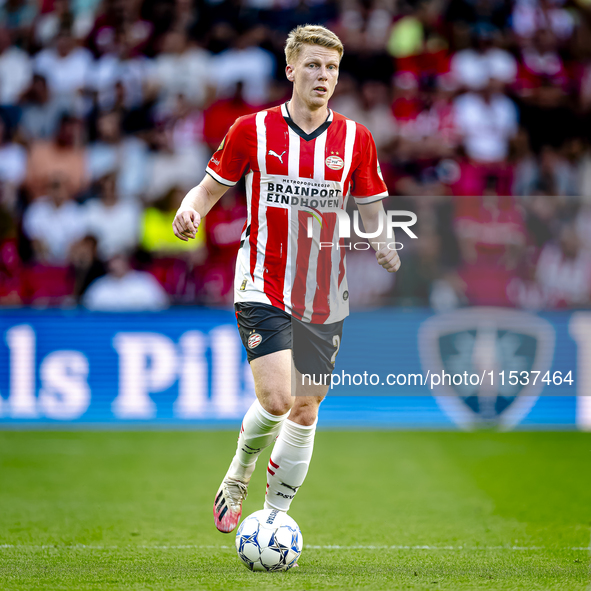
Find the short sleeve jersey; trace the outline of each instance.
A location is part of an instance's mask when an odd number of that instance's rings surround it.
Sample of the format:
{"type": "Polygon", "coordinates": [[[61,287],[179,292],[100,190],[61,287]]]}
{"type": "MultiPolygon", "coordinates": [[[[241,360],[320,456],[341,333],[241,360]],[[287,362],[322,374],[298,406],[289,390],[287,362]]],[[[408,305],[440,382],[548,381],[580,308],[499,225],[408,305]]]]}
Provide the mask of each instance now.
{"type": "Polygon", "coordinates": [[[352,195],[357,203],[371,203],[387,196],[388,192],[380,172],[375,144],[367,128],[329,109],[328,119],[311,134],[307,134],[293,122],[285,104],[237,119],[208,164],[207,173],[221,184],[233,187],[245,173],[248,217],[243,232],[235,273],[235,301],[263,303],[273,305],[306,322],[321,324],[338,322],[348,315],[348,296],[343,225],[349,225],[346,210],[348,196],[352,195]]]}

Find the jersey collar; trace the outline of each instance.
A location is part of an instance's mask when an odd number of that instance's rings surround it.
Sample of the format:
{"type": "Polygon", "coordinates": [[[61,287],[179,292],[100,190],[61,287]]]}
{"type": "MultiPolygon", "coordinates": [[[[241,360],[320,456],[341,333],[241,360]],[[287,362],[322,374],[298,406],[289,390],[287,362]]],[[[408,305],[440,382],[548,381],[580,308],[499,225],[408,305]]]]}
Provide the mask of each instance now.
{"type": "Polygon", "coordinates": [[[287,107],[287,103],[281,104],[281,111],[284,118],[289,127],[297,134],[306,141],[310,141],[316,138],[326,131],[330,125],[333,119],[333,113],[331,109],[328,109],[328,115],[326,120],[316,129],[312,133],[308,134],[301,129],[292,119],[287,107]]]}

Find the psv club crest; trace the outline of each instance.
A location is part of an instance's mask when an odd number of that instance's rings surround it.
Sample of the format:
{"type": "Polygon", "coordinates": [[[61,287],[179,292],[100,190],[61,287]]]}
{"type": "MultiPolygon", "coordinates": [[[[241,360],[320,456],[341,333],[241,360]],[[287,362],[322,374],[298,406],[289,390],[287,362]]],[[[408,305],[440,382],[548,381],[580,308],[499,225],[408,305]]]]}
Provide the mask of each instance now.
{"type": "Polygon", "coordinates": [[[534,385],[533,379],[509,380],[510,371],[517,372],[517,375],[530,376],[532,371],[540,371],[542,376],[550,369],[554,351],[555,335],[553,327],[544,319],[523,311],[484,307],[463,309],[431,317],[421,325],[419,332],[419,349],[424,376],[427,372],[452,375],[477,374],[484,377],[475,385],[464,379],[458,385],[446,378],[439,386],[434,385],[433,393],[440,407],[455,423],[466,429],[494,426],[504,429],[511,429],[525,417],[534,405],[544,385],[540,376],[534,385]]]}
{"type": "Polygon", "coordinates": [[[344,161],[340,156],[332,155],[326,158],[325,162],[327,167],[333,170],[341,170],[344,166],[344,161]]]}
{"type": "Polygon", "coordinates": [[[252,333],[248,338],[247,342],[249,349],[253,349],[260,345],[262,341],[262,337],[261,335],[257,333],[252,333]]]}

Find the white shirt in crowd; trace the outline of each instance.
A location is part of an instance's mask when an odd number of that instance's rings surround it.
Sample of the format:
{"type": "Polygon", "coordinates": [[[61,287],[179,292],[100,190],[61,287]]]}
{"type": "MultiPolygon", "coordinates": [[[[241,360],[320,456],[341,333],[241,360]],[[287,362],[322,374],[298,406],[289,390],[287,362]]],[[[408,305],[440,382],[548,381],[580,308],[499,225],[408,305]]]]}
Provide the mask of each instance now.
{"type": "Polygon", "coordinates": [[[515,80],[517,72],[517,63],[514,57],[508,52],[499,48],[491,48],[483,52],[479,52],[473,49],[461,50],[454,55],[451,61],[451,72],[458,83],[474,90],[484,88],[491,78],[510,84],[515,80]]]}
{"type": "Polygon", "coordinates": [[[111,110],[115,104],[116,98],[115,85],[120,81],[125,90],[125,107],[134,108],[140,106],[144,98],[144,85],[153,66],[151,59],[141,56],[123,60],[114,54],[108,53],[90,64],[85,81],[86,86],[97,91],[99,104],[102,110],[111,110]]]}
{"type": "Polygon", "coordinates": [[[27,163],[27,153],[25,149],[22,145],[14,143],[9,143],[0,146],[0,182],[8,182],[16,186],[21,184],[25,178],[27,163]]]}
{"type": "Polygon", "coordinates": [[[570,38],[576,25],[576,21],[570,11],[561,6],[565,2],[551,2],[543,6],[541,2],[534,0],[519,0],[514,3],[513,11],[511,17],[511,25],[514,31],[519,37],[530,38],[540,29],[549,29],[557,38],[566,40],[570,38]]]}
{"type": "Polygon", "coordinates": [[[95,181],[110,173],[117,173],[117,191],[121,199],[130,200],[138,199],[140,195],[146,188],[149,171],[149,165],[151,156],[147,144],[142,140],[133,136],[129,136],[122,139],[119,144],[110,144],[98,141],[88,145],[86,150],[87,166],[91,179],[95,181]]]}
{"type": "Polygon", "coordinates": [[[0,55],[0,104],[5,105],[13,105],[17,103],[20,96],[29,85],[32,77],[32,68],[30,59],[26,52],[12,45],[0,55]]]}
{"type": "Polygon", "coordinates": [[[177,95],[182,94],[194,104],[201,105],[205,102],[207,89],[210,82],[210,63],[211,57],[208,51],[198,48],[190,48],[182,53],[163,53],[154,58],[150,79],[160,87],[161,98],[165,101],[169,99],[176,99],[177,95]]]}
{"type": "Polygon", "coordinates": [[[517,110],[513,102],[506,96],[502,94],[493,94],[488,102],[479,94],[470,92],[459,96],[454,102],[455,118],[459,131],[463,136],[465,149],[469,157],[475,160],[483,162],[496,162],[504,160],[508,156],[509,142],[516,134],[518,127],[518,117],[517,110]]]}
{"type": "Polygon", "coordinates": [[[64,99],[72,100],[77,91],[85,85],[88,73],[93,61],[92,54],[85,48],[77,47],[64,57],[60,56],[56,50],[52,48],[45,49],[38,53],[34,62],[34,70],[45,77],[52,94],[64,99]]]}
{"type": "Polygon", "coordinates": [[[187,190],[198,184],[202,177],[210,155],[204,145],[196,145],[192,148],[179,150],[172,153],[162,151],[152,153],[149,161],[145,199],[149,202],[153,202],[172,188],[179,186],[187,190]]]}
{"type": "Polygon", "coordinates": [[[591,285],[591,254],[581,249],[576,258],[570,259],[563,256],[560,247],[554,244],[548,244],[543,249],[538,260],[536,272],[536,279],[546,296],[547,306],[555,306],[561,302],[569,306],[587,305],[590,299],[591,285]]]}
{"type": "Polygon", "coordinates": [[[257,106],[268,100],[269,86],[274,72],[275,64],[274,57],[267,51],[259,47],[253,46],[243,49],[229,49],[212,58],[212,69],[215,73],[215,79],[220,97],[226,97],[232,95],[238,82],[243,82],[243,95],[246,102],[257,106]]]}
{"type": "Polygon", "coordinates": [[[139,238],[139,222],[141,213],[137,204],[129,200],[116,202],[113,206],[107,206],[99,199],[93,199],[84,204],[86,233],[93,235],[97,238],[99,256],[105,260],[109,259],[116,253],[133,249],[137,245],[139,238]]]}
{"type": "Polygon", "coordinates": [[[73,201],[69,200],[57,207],[53,201],[47,198],[39,198],[32,203],[25,212],[23,218],[23,226],[25,233],[30,239],[42,242],[47,248],[49,262],[60,265],[67,262],[68,251],[71,244],[83,237],[86,233],[85,213],[80,205],[73,201]]]}
{"type": "Polygon", "coordinates": [[[109,275],[96,279],[89,287],[84,297],[83,303],[89,310],[104,311],[121,311],[160,310],[168,307],[169,303],[168,295],[157,280],[150,273],[139,271],[130,271],[120,278],[109,275]]]}

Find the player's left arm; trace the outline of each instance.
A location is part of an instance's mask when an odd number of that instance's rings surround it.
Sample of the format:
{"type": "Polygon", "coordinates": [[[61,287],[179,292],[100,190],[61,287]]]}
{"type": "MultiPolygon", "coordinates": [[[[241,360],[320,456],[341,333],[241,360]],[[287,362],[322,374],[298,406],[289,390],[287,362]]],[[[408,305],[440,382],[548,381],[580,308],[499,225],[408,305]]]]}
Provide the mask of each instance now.
{"type": "Polygon", "coordinates": [[[375,237],[368,240],[376,252],[376,257],[379,263],[389,272],[396,272],[399,268],[401,263],[397,251],[387,246],[395,246],[393,232],[388,236],[385,211],[381,200],[389,194],[380,170],[375,143],[371,134],[364,126],[358,124],[358,152],[362,155],[359,163],[352,174],[352,193],[363,221],[365,232],[371,234],[378,231],[381,222],[381,232],[375,237]]]}
{"type": "Polygon", "coordinates": [[[395,246],[395,239],[393,230],[389,238],[387,234],[386,214],[381,200],[366,204],[357,203],[357,206],[361,216],[366,233],[374,233],[380,228],[380,216],[382,219],[382,229],[380,233],[377,237],[368,240],[376,252],[376,256],[378,263],[391,273],[395,272],[400,268],[401,262],[398,254],[396,250],[390,249],[388,245],[395,246]]]}

